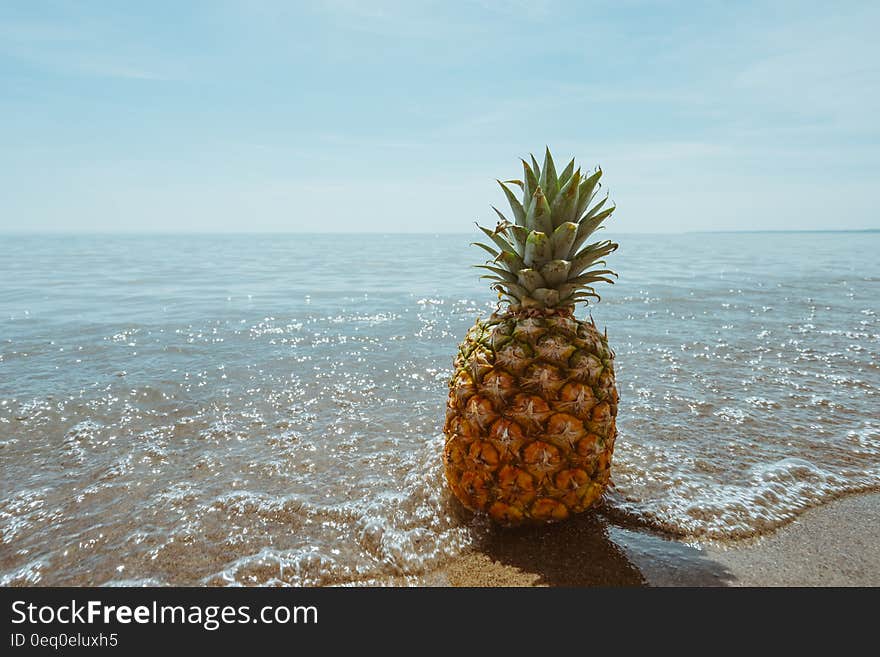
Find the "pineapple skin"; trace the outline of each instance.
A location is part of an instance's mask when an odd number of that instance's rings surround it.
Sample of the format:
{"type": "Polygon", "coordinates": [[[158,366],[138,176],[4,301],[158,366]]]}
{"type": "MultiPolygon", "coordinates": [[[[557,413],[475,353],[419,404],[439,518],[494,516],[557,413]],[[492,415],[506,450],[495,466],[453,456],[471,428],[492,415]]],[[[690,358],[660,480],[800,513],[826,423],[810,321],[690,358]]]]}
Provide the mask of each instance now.
{"type": "Polygon", "coordinates": [[[506,311],[476,322],[467,334],[454,361],[454,372],[450,382],[444,433],[446,437],[444,452],[445,475],[452,492],[468,510],[487,513],[496,522],[503,525],[554,522],[586,510],[600,499],[610,480],[610,468],[616,435],[618,398],[613,365],[614,354],[592,321],[577,321],[570,308],[553,311],[506,311]]]}

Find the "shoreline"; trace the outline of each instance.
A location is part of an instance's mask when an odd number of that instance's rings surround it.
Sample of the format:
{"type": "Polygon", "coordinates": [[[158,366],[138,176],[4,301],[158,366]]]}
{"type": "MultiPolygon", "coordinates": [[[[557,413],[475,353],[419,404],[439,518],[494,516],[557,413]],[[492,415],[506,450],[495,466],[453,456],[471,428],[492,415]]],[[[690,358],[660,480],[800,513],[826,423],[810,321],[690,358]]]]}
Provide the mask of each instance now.
{"type": "Polygon", "coordinates": [[[502,586],[880,586],[880,491],[846,496],[808,510],[789,523],[763,537],[726,543],[695,545],[643,529],[623,526],[599,514],[588,514],[557,525],[491,531],[478,545],[440,570],[426,577],[426,585],[475,587],[502,586]]]}

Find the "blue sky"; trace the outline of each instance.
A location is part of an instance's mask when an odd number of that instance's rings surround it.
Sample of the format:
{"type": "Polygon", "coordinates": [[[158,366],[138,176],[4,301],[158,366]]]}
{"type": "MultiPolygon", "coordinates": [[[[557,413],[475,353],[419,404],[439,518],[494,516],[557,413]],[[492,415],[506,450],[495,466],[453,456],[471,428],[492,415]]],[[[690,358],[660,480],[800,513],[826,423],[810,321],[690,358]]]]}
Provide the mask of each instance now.
{"type": "Polygon", "coordinates": [[[587,167],[602,164],[607,185],[619,206],[613,229],[624,233],[696,230],[880,228],[876,199],[880,169],[880,49],[876,35],[880,3],[738,2],[396,2],[347,0],[316,2],[5,2],[0,10],[0,231],[362,231],[469,232],[475,219],[493,222],[489,203],[503,203],[493,178],[519,175],[518,157],[549,144],[560,161],[574,155],[587,167]]]}

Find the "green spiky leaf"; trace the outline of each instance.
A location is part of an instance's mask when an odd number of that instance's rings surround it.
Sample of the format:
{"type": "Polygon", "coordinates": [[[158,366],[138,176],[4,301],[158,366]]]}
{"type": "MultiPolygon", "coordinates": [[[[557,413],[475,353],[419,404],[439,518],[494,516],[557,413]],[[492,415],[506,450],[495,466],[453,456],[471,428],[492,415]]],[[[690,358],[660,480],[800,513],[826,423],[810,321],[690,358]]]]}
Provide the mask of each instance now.
{"type": "Polygon", "coordinates": [[[472,242],[471,245],[477,246],[483,249],[489,253],[493,258],[493,259],[499,257],[499,252],[488,246],[484,244],[476,242],[472,242]]]}
{"type": "Polygon", "coordinates": [[[559,259],[568,259],[571,253],[571,250],[578,233],[578,225],[572,222],[568,222],[562,224],[555,229],[551,237],[552,251],[553,257],[559,259]]]}
{"type": "Polygon", "coordinates": [[[524,173],[523,196],[523,206],[525,210],[530,203],[533,195],[538,186],[538,182],[537,175],[526,160],[522,159],[524,173]]]}
{"type": "Polygon", "coordinates": [[[504,266],[509,271],[515,273],[526,266],[522,257],[510,251],[504,251],[496,256],[496,261],[504,266]]]}
{"type": "Polygon", "coordinates": [[[538,288],[547,286],[545,281],[537,270],[530,268],[526,268],[518,271],[518,284],[524,287],[530,292],[538,288]]]}
{"type": "Polygon", "coordinates": [[[523,259],[526,265],[530,267],[539,267],[552,259],[552,250],[549,238],[545,233],[538,231],[532,231],[529,235],[526,242],[525,254],[523,259]]]}
{"type": "Polygon", "coordinates": [[[572,261],[572,266],[569,275],[574,276],[578,275],[594,264],[600,263],[605,264],[604,260],[600,260],[617,249],[618,245],[610,241],[595,243],[585,248],[576,255],[572,261]]]}
{"type": "Polygon", "coordinates": [[[521,226],[525,226],[525,212],[523,206],[503,181],[498,180],[498,182],[504,192],[513,213],[514,219],[514,223],[521,226]]]}
{"type": "Polygon", "coordinates": [[[589,272],[568,280],[568,284],[575,285],[585,285],[597,282],[605,282],[613,284],[614,280],[606,276],[597,275],[589,272]]]}
{"type": "Polygon", "coordinates": [[[600,167],[595,173],[583,180],[580,185],[575,220],[578,220],[586,210],[594,195],[602,175],[602,171],[600,167]]]}
{"type": "Polygon", "coordinates": [[[518,253],[524,253],[527,238],[530,231],[523,226],[513,225],[509,225],[506,230],[506,233],[510,238],[516,247],[518,253]]]}
{"type": "Polygon", "coordinates": [[[506,217],[503,213],[494,206],[491,206],[493,210],[499,218],[501,225],[506,226],[512,224],[506,217]]]}
{"type": "Polygon", "coordinates": [[[516,283],[498,283],[492,287],[505,295],[515,298],[513,299],[521,299],[529,295],[529,291],[523,287],[516,283]]]}
{"type": "Polygon", "coordinates": [[[546,282],[548,286],[555,288],[566,282],[572,263],[566,260],[557,259],[549,262],[541,267],[539,271],[546,282]]]}
{"type": "Polygon", "coordinates": [[[558,181],[561,189],[567,182],[570,178],[574,171],[575,164],[575,160],[576,159],[572,158],[560,175],[558,181]]]}
{"type": "Polygon", "coordinates": [[[513,250],[513,245],[508,242],[504,237],[502,232],[494,231],[478,225],[478,228],[498,246],[502,251],[507,250],[513,250]]]}
{"type": "Polygon", "coordinates": [[[594,206],[590,208],[588,212],[581,217],[579,221],[581,223],[588,221],[597,215],[602,209],[610,198],[607,194],[603,199],[594,206]]]}
{"type": "Polygon", "coordinates": [[[545,151],[544,165],[539,178],[539,184],[543,191],[549,202],[552,203],[558,191],[558,179],[551,153],[548,146],[545,151]]]}
{"type": "Polygon", "coordinates": [[[553,232],[551,209],[540,185],[534,193],[532,202],[529,207],[526,217],[525,226],[530,230],[535,230],[543,232],[549,235],[553,232]]]}
{"type": "Polygon", "coordinates": [[[577,237],[574,244],[573,249],[577,250],[598,228],[603,221],[614,212],[615,208],[610,208],[580,223],[577,237]]]}
{"type": "Polygon", "coordinates": [[[554,225],[558,226],[569,221],[573,220],[576,210],[580,177],[580,170],[577,170],[561,187],[551,206],[554,225]]]}
{"type": "Polygon", "coordinates": [[[509,282],[517,282],[517,276],[513,273],[501,268],[490,265],[476,265],[473,267],[489,270],[501,278],[498,280],[509,282]]]}

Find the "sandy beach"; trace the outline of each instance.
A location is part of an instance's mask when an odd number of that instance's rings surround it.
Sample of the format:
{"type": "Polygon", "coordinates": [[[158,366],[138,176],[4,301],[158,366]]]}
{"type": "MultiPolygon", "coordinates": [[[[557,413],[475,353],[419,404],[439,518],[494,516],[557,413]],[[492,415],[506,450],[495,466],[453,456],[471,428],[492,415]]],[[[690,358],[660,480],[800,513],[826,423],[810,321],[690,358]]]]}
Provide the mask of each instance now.
{"type": "Polygon", "coordinates": [[[756,540],[732,542],[725,545],[690,545],[635,528],[619,526],[599,514],[588,515],[550,527],[493,531],[478,548],[453,562],[447,569],[430,577],[430,584],[455,586],[880,586],[880,492],[846,497],[808,511],[771,534],[756,540]]]}

